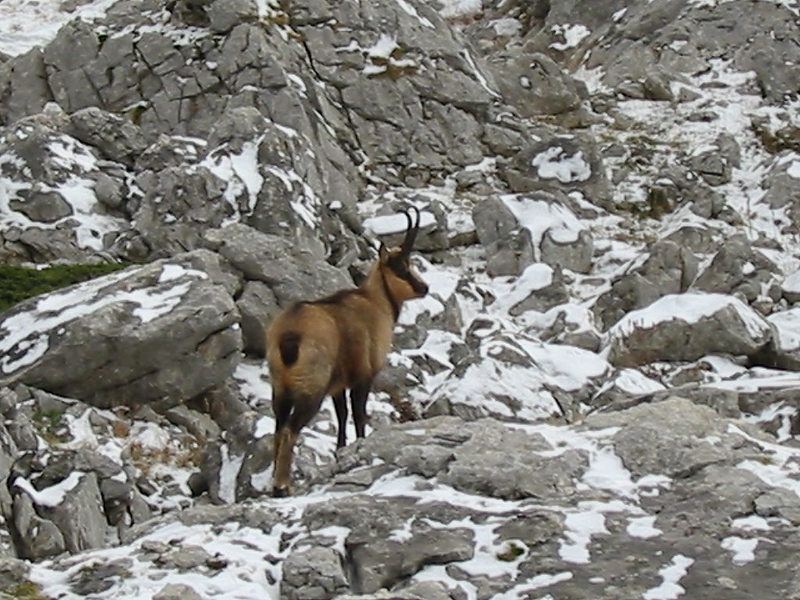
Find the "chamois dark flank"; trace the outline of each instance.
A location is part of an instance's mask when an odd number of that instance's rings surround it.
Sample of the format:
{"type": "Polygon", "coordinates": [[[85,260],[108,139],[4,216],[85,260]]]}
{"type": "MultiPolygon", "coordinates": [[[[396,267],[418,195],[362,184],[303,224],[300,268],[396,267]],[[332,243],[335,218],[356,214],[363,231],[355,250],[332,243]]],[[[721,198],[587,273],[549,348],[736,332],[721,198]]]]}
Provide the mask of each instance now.
{"type": "Polygon", "coordinates": [[[345,446],[347,414],[346,393],[350,390],[350,401],[357,437],[363,437],[367,419],[366,403],[374,378],[384,364],[391,348],[394,328],[404,302],[427,295],[428,287],[410,264],[410,254],[420,226],[420,213],[415,207],[416,221],[405,210],[408,226],[402,245],[390,250],[381,244],[378,258],[362,285],[357,288],[342,290],[321,299],[299,302],[277,315],[267,330],[267,358],[273,394],[272,405],[275,418],[273,495],[280,497],[290,494],[293,451],[300,432],[318,412],[324,398],[329,395],[333,398],[338,424],[337,447],[345,446]]]}

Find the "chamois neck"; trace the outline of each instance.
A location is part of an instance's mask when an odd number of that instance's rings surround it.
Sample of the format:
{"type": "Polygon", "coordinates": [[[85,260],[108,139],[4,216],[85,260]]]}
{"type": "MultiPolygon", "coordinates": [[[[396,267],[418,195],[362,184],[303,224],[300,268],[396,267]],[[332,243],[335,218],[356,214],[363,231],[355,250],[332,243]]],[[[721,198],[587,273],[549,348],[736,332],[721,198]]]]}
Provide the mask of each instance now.
{"type": "Polygon", "coordinates": [[[379,263],[376,263],[371,270],[361,287],[369,297],[383,304],[391,311],[394,321],[397,322],[402,305],[402,300],[398,300],[393,296],[383,271],[380,267],[379,263]]]}

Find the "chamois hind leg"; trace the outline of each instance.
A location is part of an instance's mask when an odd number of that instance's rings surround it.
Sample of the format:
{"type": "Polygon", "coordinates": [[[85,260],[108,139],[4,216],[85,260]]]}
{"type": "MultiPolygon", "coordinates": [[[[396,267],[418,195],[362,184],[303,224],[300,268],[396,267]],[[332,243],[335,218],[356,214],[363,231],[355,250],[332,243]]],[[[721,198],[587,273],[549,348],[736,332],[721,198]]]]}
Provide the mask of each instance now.
{"type": "Polygon", "coordinates": [[[302,428],[306,426],[319,410],[324,394],[317,397],[306,396],[302,398],[296,398],[292,406],[292,410],[288,417],[287,423],[276,433],[278,453],[276,457],[273,484],[273,496],[282,497],[290,495],[291,470],[293,455],[293,451],[302,428]]]}
{"type": "MultiPolygon", "coordinates": [[[[274,495],[278,496],[288,494],[288,482],[290,466],[285,465],[285,457],[282,453],[289,431],[288,426],[288,419],[293,407],[293,401],[288,393],[273,388],[273,393],[272,406],[276,424],[275,429],[274,441],[273,462],[274,495]],[[279,476],[280,473],[286,475],[279,476]],[[281,494],[281,490],[286,492],[281,494]]],[[[291,461],[291,454],[288,459],[291,461]]]]}
{"type": "Polygon", "coordinates": [[[336,413],[338,425],[337,449],[346,445],[346,425],[348,413],[345,391],[341,391],[333,396],[334,405],[336,413]]]}
{"type": "Polygon", "coordinates": [[[367,419],[366,404],[372,383],[371,379],[370,381],[357,385],[351,390],[350,397],[357,437],[362,439],[365,435],[365,426],[367,419]]]}

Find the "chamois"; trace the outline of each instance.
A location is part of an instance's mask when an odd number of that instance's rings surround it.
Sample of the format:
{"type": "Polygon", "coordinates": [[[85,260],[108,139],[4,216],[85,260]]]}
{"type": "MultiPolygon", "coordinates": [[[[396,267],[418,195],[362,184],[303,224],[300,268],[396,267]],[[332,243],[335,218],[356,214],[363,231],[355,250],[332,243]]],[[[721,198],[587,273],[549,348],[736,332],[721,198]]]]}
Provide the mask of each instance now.
{"type": "Polygon", "coordinates": [[[291,469],[293,450],[301,430],[317,413],[326,395],[332,395],[338,422],[337,448],[346,445],[345,427],[347,418],[346,391],[350,389],[350,400],[357,436],[363,438],[367,418],[366,402],[374,378],[383,365],[391,347],[394,327],[404,302],[427,295],[428,286],[410,265],[410,254],[420,226],[420,212],[415,207],[416,223],[405,210],[408,226],[401,246],[390,250],[381,243],[378,258],[360,287],[342,290],[322,299],[299,302],[278,314],[267,330],[267,357],[273,394],[272,403],[275,418],[273,496],[282,497],[290,493],[291,469]]]}

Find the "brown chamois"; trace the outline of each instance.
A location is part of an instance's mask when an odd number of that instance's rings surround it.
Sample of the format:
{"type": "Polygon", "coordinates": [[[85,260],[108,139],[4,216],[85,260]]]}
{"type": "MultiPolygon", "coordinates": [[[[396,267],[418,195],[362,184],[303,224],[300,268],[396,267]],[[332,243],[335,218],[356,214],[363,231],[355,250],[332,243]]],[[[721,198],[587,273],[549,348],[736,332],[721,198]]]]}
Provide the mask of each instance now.
{"type": "Polygon", "coordinates": [[[275,419],[273,495],[280,497],[290,494],[291,467],[294,447],[300,431],[317,413],[326,395],[332,395],[338,422],[337,447],[346,445],[346,390],[350,390],[350,399],[357,436],[363,437],[367,418],[366,403],[374,377],[383,366],[392,344],[393,330],[404,301],[427,295],[428,286],[410,265],[410,254],[420,226],[420,213],[416,208],[416,223],[407,211],[408,228],[402,246],[389,250],[381,243],[378,259],[359,288],[342,290],[320,300],[300,302],[278,314],[267,330],[267,356],[273,395],[272,403],[275,419]]]}

